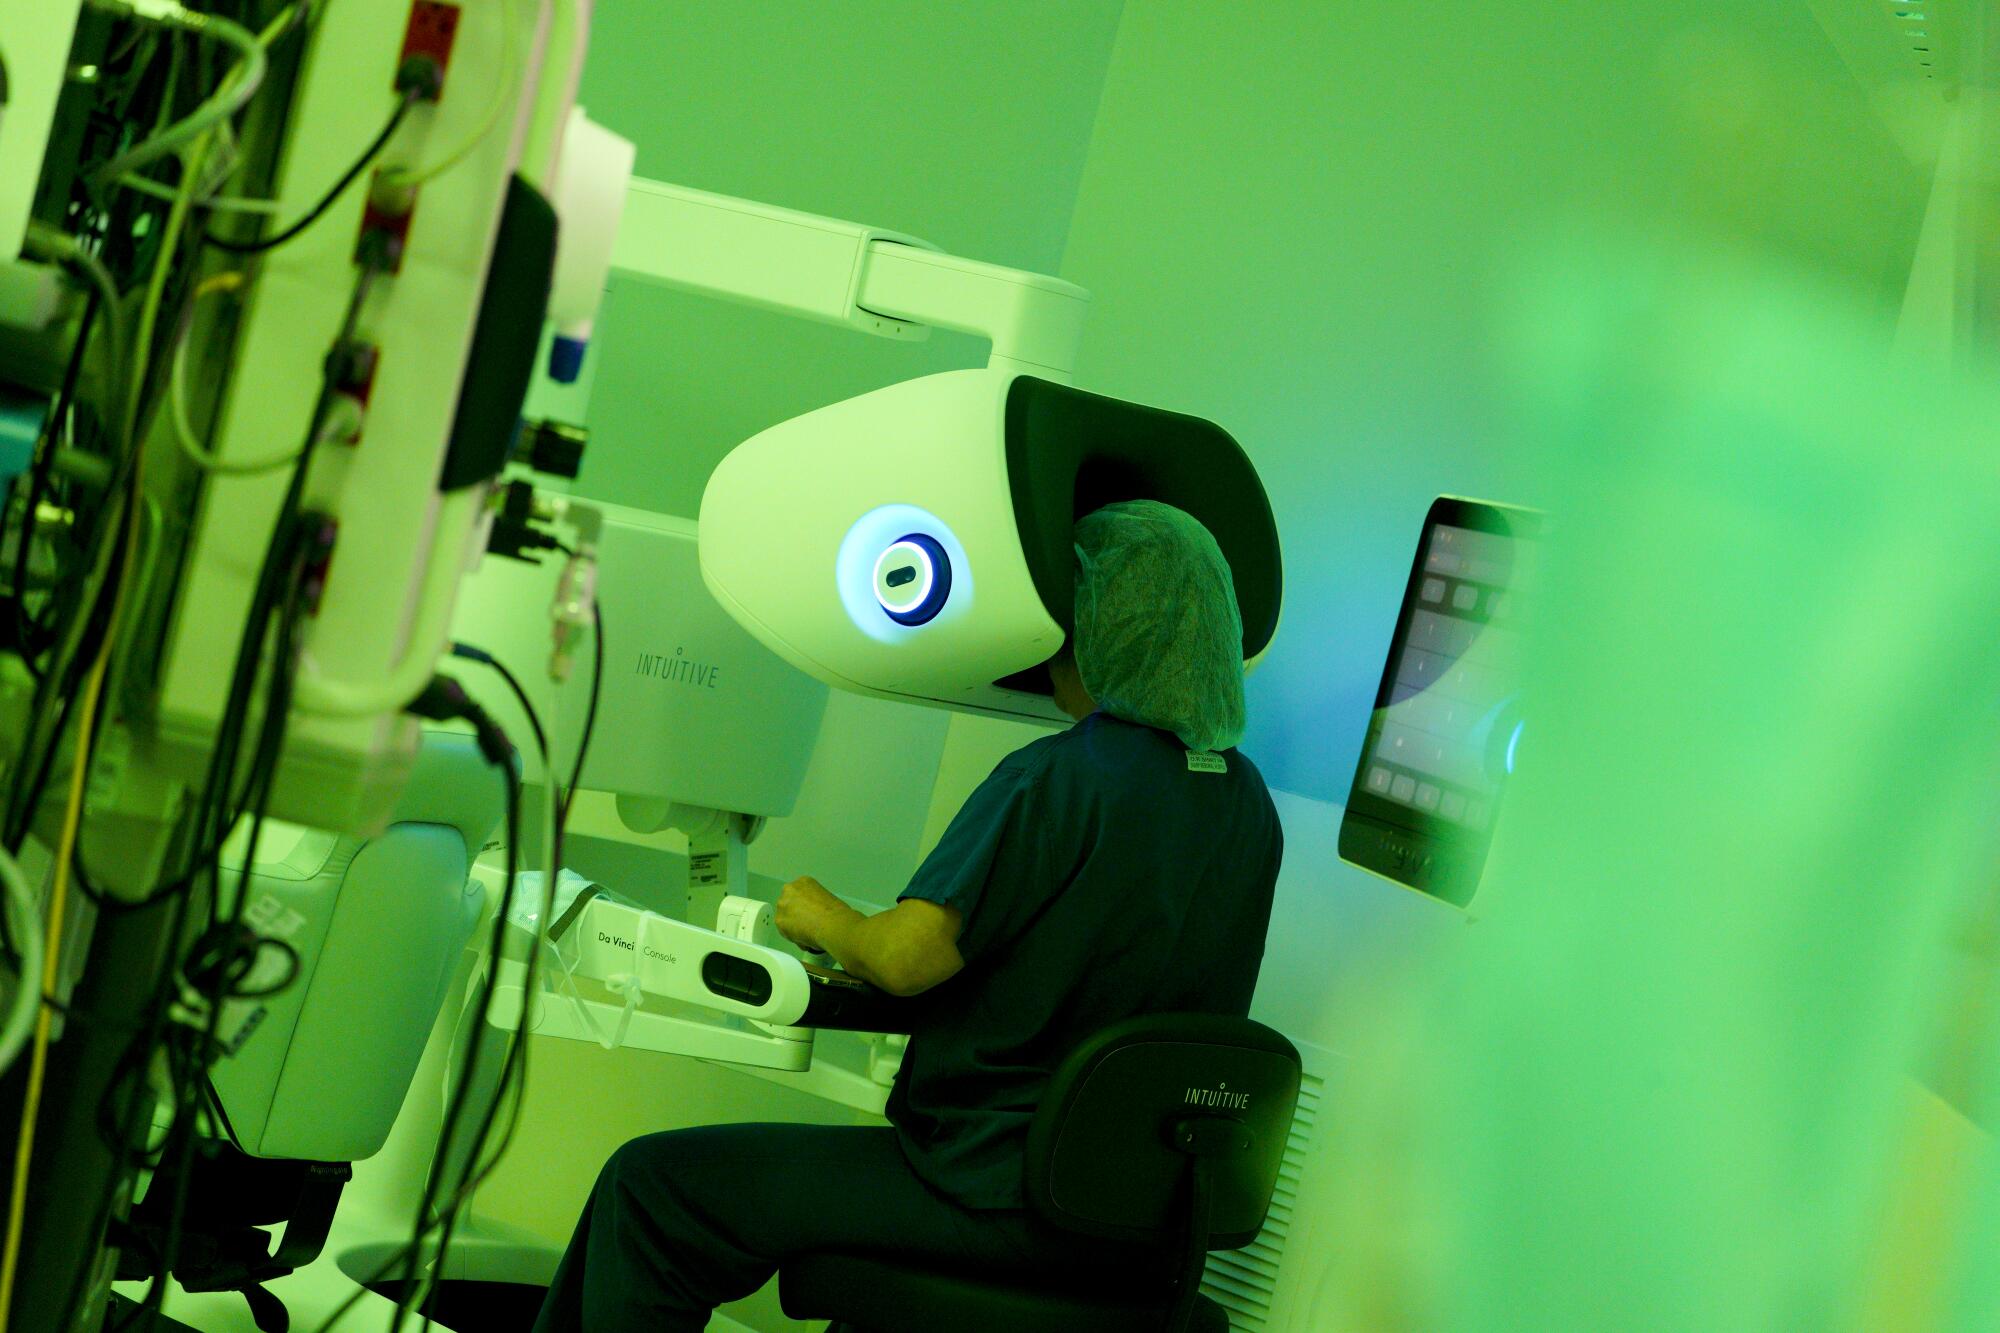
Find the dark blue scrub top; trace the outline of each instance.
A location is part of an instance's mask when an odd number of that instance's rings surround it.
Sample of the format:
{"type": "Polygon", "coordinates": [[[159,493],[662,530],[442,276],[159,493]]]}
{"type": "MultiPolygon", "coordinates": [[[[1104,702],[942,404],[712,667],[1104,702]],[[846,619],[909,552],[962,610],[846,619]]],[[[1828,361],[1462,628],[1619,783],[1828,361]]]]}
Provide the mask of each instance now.
{"type": "Polygon", "coordinates": [[[1176,736],[1100,714],[1009,755],[967,801],[901,896],[931,901],[961,910],[963,971],[928,993],[886,1110],[917,1173],[939,1191],[971,1208],[1021,1208],[1025,1134],[1049,1074],[1071,1048],[1101,1027],[1141,1013],[1190,1010],[1243,1016],[1248,1010],[1260,963],[1283,845],[1278,818],[1260,773],[1240,752],[1224,751],[1225,773],[1199,771],[1176,736]]]}

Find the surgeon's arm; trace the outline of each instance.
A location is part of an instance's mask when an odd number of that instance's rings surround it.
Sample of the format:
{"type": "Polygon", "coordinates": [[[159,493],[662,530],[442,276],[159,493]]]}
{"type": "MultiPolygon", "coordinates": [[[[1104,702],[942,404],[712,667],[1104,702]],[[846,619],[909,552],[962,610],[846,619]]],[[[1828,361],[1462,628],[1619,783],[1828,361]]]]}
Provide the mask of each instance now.
{"type": "Polygon", "coordinates": [[[847,905],[809,876],[785,885],[773,918],[780,933],[802,947],[827,952],[849,973],[894,996],[912,996],[928,990],[959,972],[965,964],[956,947],[963,921],[959,910],[918,899],[906,899],[892,909],[870,916],[847,905]]]}

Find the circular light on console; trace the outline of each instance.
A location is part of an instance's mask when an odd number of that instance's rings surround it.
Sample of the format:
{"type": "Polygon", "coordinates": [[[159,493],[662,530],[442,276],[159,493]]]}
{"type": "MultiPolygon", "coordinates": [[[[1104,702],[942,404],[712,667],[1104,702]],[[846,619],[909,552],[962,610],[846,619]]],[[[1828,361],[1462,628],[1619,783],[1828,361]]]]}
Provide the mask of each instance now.
{"type": "Polygon", "coordinates": [[[853,626],[874,643],[893,647],[914,646],[919,639],[936,643],[936,634],[966,620],[974,611],[977,583],[973,559],[947,522],[928,510],[904,503],[890,503],[860,514],[844,534],[834,562],[834,580],[842,609],[853,626]]]}
{"type": "Polygon", "coordinates": [[[874,564],[873,579],[875,596],[883,611],[898,624],[913,626],[929,622],[942,610],[951,593],[952,572],[950,560],[941,544],[929,535],[914,533],[903,536],[884,549],[874,564]]]}

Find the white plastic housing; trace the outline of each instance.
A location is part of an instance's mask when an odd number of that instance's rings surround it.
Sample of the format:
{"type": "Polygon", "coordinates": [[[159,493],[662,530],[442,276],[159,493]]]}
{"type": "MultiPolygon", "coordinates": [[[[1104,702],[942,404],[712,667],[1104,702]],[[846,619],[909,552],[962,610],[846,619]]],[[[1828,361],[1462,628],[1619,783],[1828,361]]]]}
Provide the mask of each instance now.
{"type": "Polygon", "coordinates": [[[992,683],[1048,659],[1064,639],[1034,587],[1015,520],[1005,449],[1004,410],[1013,371],[990,368],[949,372],[895,384],[775,425],[738,447],[714,470],[704,495],[699,524],[702,575],[714,597],[764,644],[807,673],[851,691],[1040,721],[1061,717],[1048,698],[996,688],[992,683]],[[935,616],[920,624],[900,624],[878,593],[881,554],[913,534],[932,538],[949,559],[951,586],[935,616]]]}
{"type": "Polygon", "coordinates": [[[990,366],[1067,382],[1072,371],[1089,298],[1085,289],[1053,277],[941,253],[931,243],[897,232],[644,179],[631,181],[611,262],[627,276],[895,339],[926,339],[931,327],[948,328],[991,339],[990,366]]]}
{"type": "MultiPolygon", "coordinates": [[[[611,1048],[655,1051],[801,1075],[812,1068],[816,1034],[811,1029],[785,1029],[786,1036],[737,1017],[694,1008],[673,1012],[542,990],[534,1002],[528,1028],[535,1036],[594,1042],[611,1048]]],[[[527,998],[523,992],[524,974],[522,963],[502,962],[490,1023],[503,1031],[511,1031],[527,998]]],[[[879,1113],[881,1101],[861,1106],[879,1113]]]]}
{"type": "Polygon", "coordinates": [[[812,991],[803,966],[790,955],[636,907],[599,897],[588,903],[556,947],[578,976],[605,981],[630,976],[646,992],[757,1020],[792,1025],[804,1015],[812,991]],[[770,990],[762,1001],[750,1002],[717,989],[704,980],[705,965],[712,954],[743,961],[767,979],[770,990]]]}
{"type": "MultiPolygon", "coordinates": [[[[791,812],[817,740],[827,698],[824,687],[775,658],[705,594],[698,568],[695,524],[685,519],[605,503],[598,558],[606,653],[598,715],[581,783],[587,789],[753,815],[782,816],[791,812]]],[[[551,734],[556,766],[566,775],[573,763],[591,683],[590,666],[581,663],[563,687],[554,686],[544,669],[551,639],[548,612],[559,574],[559,558],[537,566],[489,557],[461,591],[453,637],[493,653],[519,677],[551,734]]],[[[498,681],[467,668],[463,673],[484,704],[513,736],[528,737],[528,725],[498,681]]],[[[530,780],[538,779],[539,762],[524,753],[530,780]]]]}
{"type": "Polygon", "coordinates": [[[638,177],[631,182],[613,252],[612,265],[627,276],[892,338],[921,340],[930,336],[927,327],[868,311],[858,299],[870,245],[879,240],[921,249],[928,243],[908,235],[638,177]]]}
{"type": "MultiPolygon", "coordinates": [[[[539,6],[530,0],[501,0],[467,12],[442,100],[413,109],[384,161],[395,166],[427,162],[473,135],[493,104],[496,80],[510,78],[500,119],[462,162],[423,186],[397,272],[373,284],[356,326],[378,351],[365,421],[356,440],[316,449],[303,506],[329,516],[339,530],[317,612],[305,622],[295,701],[271,803],[271,814],[320,827],[363,830],[380,823],[405,779],[416,740],[415,722],[400,710],[427,682],[446,643],[458,580],[481,550],[484,485],[438,492],[501,212],[540,75],[539,6]],[[498,3],[509,4],[528,41],[512,53],[498,3]]],[[[244,302],[233,353],[211,345],[202,373],[226,377],[209,447],[223,461],[259,457],[304,439],[320,392],[324,362],[355,288],[354,248],[368,191],[354,188],[295,240],[261,257],[244,302]]],[[[209,478],[195,506],[156,676],[156,739],[159,764],[186,782],[202,779],[229,693],[235,651],[289,470],[209,478]]],[[[314,25],[292,105],[276,188],[280,218],[300,216],[359,152],[395,102],[391,84],[409,11],[408,0],[343,0],[314,25]]]]}
{"type": "Polygon", "coordinates": [[[605,289],[636,153],[635,144],[591,121],[582,108],[573,108],[564,137],[562,156],[554,177],[553,200],[561,220],[556,266],[547,317],[561,337],[588,339],[605,289]]]}
{"type": "Polygon", "coordinates": [[[0,57],[5,59],[5,98],[0,103],[0,264],[18,256],[40,177],[47,140],[64,79],[80,6],[79,0],[0,0],[0,57]]]}

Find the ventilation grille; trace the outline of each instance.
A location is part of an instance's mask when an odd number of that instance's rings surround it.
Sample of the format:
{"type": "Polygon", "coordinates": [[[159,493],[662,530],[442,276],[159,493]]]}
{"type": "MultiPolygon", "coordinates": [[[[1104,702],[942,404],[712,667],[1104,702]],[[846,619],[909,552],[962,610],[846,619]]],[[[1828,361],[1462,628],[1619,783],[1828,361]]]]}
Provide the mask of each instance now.
{"type": "Polygon", "coordinates": [[[1240,1250],[1214,1253],[1209,1256],[1201,1291],[1226,1309],[1232,1329],[1239,1333],[1262,1333],[1271,1326],[1272,1309],[1286,1243],[1292,1227],[1305,1166],[1315,1139],[1325,1079],[1308,1071],[1302,1077],[1298,1103],[1272,1202],[1262,1231],[1252,1243],[1240,1250]]]}
{"type": "Polygon", "coordinates": [[[1894,27],[1894,40],[1905,50],[1909,60],[1923,80],[1934,79],[1940,66],[1949,17],[1941,12],[1954,4],[1956,0],[1885,0],[1894,27]]]}

